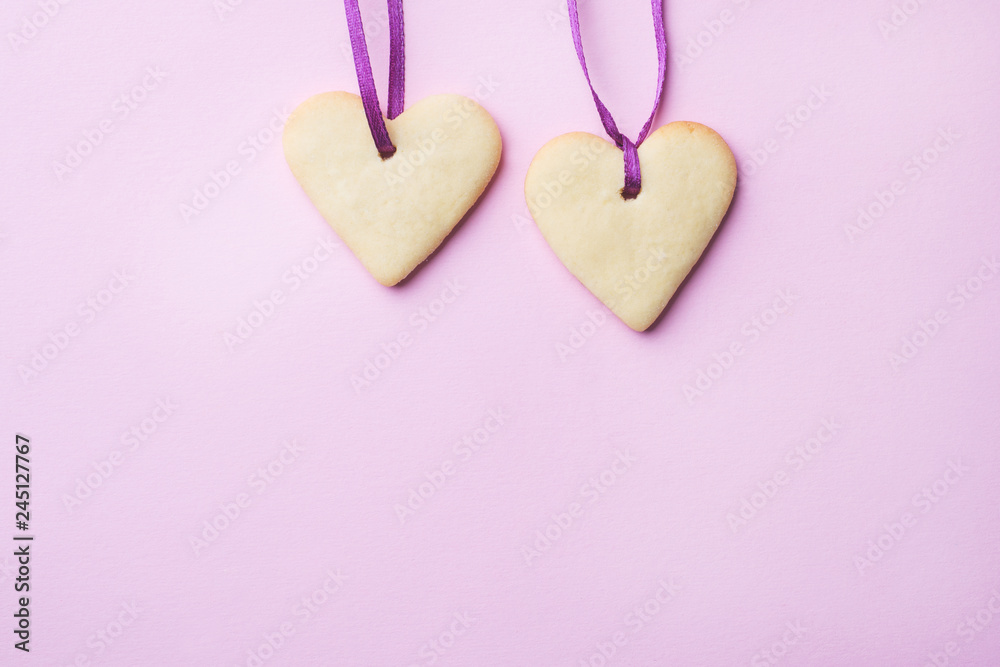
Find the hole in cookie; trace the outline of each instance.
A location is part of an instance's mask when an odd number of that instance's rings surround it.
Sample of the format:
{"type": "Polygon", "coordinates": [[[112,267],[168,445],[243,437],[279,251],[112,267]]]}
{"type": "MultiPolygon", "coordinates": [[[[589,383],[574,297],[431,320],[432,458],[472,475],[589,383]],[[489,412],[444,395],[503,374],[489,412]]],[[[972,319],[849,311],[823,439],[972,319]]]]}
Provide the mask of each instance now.
{"type": "Polygon", "coordinates": [[[383,152],[379,152],[380,156],[383,161],[387,160],[393,157],[396,153],[396,149],[394,146],[391,151],[383,152]]]}
{"type": "Polygon", "coordinates": [[[622,199],[627,201],[636,199],[639,194],[642,190],[626,190],[624,187],[620,192],[622,199]]]}

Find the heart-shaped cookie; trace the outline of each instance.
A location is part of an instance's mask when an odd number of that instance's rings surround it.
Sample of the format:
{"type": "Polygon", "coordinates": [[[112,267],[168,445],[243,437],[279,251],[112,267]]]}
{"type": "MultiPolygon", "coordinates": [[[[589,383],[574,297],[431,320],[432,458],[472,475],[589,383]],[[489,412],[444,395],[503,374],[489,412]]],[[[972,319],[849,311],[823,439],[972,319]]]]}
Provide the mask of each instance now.
{"type": "Polygon", "coordinates": [[[549,142],[538,152],[528,170],[525,186],[526,201],[539,229],[561,262],[598,298],[631,328],[642,332],[656,320],[708,244],[729,207],[735,189],[737,174],[735,159],[722,137],[706,126],[690,122],[673,122],[656,130],[638,147],[643,187],[636,198],[627,200],[622,197],[624,165],[623,151],[597,136],[580,132],[563,135],[549,142]]]}
{"type": "Polygon", "coordinates": [[[315,206],[371,274],[383,285],[394,286],[435,250],[485,190],[499,163],[501,148],[500,132],[490,115],[475,101],[458,95],[439,95],[422,99],[386,125],[397,152],[390,158],[382,159],[373,141],[360,97],[346,92],[328,92],[311,97],[295,109],[285,125],[283,140],[285,156],[291,170],[315,206]]]}

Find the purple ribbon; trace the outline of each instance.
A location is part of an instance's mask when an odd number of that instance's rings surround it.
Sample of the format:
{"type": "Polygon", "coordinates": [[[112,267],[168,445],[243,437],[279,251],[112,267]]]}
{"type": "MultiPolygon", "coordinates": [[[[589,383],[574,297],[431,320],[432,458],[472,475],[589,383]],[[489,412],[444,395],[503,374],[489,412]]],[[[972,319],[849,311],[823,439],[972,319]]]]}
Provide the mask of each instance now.
{"type": "MultiPolygon", "coordinates": [[[[358,0],[345,0],[345,9],[361,97],[372,136],[380,154],[384,159],[392,156],[397,151],[390,138],[381,111],[371,66],[358,0]]],[[[403,112],[404,104],[405,57],[404,50],[404,28],[402,0],[387,0],[390,32],[390,57],[388,103],[388,119],[394,119],[403,112]]]]}
{"type": "Polygon", "coordinates": [[[567,5],[572,33],[576,51],[604,127],[609,136],[624,153],[625,178],[622,196],[626,199],[634,199],[641,190],[641,171],[637,149],[648,135],[659,105],[665,80],[667,56],[662,0],[652,0],[652,14],[658,54],[658,80],[653,110],[635,142],[633,142],[620,132],[610,112],[600,99],[592,83],[584,55],[578,15],[577,0],[568,0],[567,5]]]}

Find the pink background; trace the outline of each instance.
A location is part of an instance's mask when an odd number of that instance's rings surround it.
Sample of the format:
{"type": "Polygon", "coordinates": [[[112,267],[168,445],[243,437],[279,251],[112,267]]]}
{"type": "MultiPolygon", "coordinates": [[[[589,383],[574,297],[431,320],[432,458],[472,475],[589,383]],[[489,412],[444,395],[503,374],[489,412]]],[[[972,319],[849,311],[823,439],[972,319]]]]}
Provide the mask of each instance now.
{"type": "MultiPolygon", "coordinates": [[[[535,150],[561,132],[601,130],[557,0],[407,2],[408,101],[443,92],[478,96],[502,129],[505,153],[494,184],[444,247],[401,288],[380,287],[339,242],[294,181],[270,126],[312,93],[357,87],[340,2],[248,0],[221,14],[212,0],[130,3],[9,0],[1,8],[4,172],[0,184],[0,307],[3,319],[0,434],[12,459],[15,432],[32,438],[32,654],[13,650],[13,548],[0,548],[0,663],[49,665],[1000,665],[1000,431],[997,338],[1000,315],[998,162],[1000,103],[1000,9],[995,2],[724,0],[667,3],[670,73],[657,123],[692,119],[714,127],[729,141],[742,170],[734,205],[705,257],[654,329],[638,335],[614,318],[559,264],[527,215],[521,182],[535,150]],[[67,174],[54,166],[89,135],[101,141],[67,174]],[[370,363],[388,366],[358,392],[351,383],[370,363]],[[205,210],[185,221],[197,189],[212,196],[205,210]],[[450,280],[462,294],[442,310],[438,299],[450,280]],[[428,497],[401,520],[398,507],[422,491],[428,497]],[[241,343],[226,342],[248,318],[256,324],[241,343]],[[853,228],[863,207],[878,218],[853,228]],[[391,343],[405,332],[413,344],[398,351],[391,343]]],[[[656,63],[647,2],[590,0],[580,10],[595,84],[627,133],[634,136],[650,110],[656,63]]],[[[379,1],[361,2],[384,103],[388,42],[379,1]]],[[[11,464],[5,462],[0,497],[8,498],[0,541],[15,534],[11,464]]]]}

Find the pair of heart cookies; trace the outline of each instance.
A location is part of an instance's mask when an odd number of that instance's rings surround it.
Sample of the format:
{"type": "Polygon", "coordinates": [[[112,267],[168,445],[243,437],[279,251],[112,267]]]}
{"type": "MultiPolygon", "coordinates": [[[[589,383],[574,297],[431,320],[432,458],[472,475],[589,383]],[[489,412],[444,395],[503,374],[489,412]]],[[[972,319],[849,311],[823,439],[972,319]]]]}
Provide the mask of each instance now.
{"type": "MultiPolygon", "coordinates": [[[[736,184],[736,164],[730,149],[715,131],[693,122],[673,122],[652,133],[638,149],[643,178],[642,191],[633,199],[623,199],[623,153],[615,145],[588,133],[570,133],[552,140],[538,152],[528,170],[524,191],[532,216],[557,257],[590,291],[631,328],[642,332],[656,320],[713,236],[729,206],[736,184]]],[[[385,124],[397,152],[384,160],[373,144],[360,96],[334,91],[312,97],[298,107],[287,121],[283,136],[284,152],[291,170],[315,206],[371,274],[383,285],[397,285],[439,246],[484,191],[499,165],[501,146],[500,132],[490,115],[475,101],[456,95],[432,95],[385,124]]]]}

